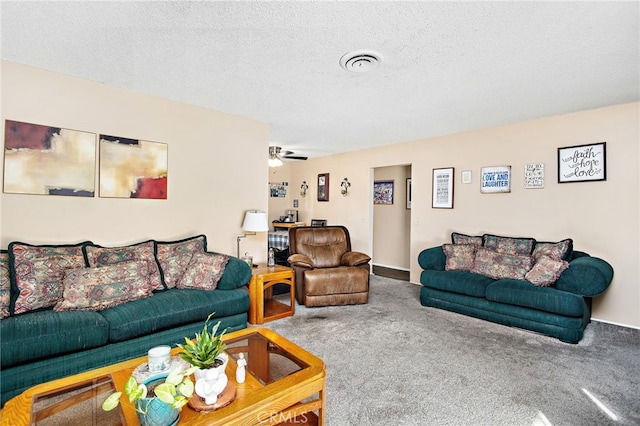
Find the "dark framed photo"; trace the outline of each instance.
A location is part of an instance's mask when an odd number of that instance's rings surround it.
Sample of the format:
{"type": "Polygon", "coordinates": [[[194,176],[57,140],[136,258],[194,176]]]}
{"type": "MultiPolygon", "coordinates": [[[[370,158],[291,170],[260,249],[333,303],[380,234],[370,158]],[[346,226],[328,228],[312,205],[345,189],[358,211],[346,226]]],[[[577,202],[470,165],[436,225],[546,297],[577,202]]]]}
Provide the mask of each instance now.
{"type": "Polygon", "coordinates": [[[389,181],[374,181],[374,196],[373,203],[380,205],[392,205],[394,200],[394,181],[393,180],[389,181]]]}
{"type": "Polygon", "coordinates": [[[558,148],[558,183],[562,183],[592,181],[601,181],[606,180],[606,142],[575,146],[558,148]]]}
{"type": "Polygon", "coordinates": [[[325,173],[321,174],[318,174],[317,199],[319,201],[329,201],[329,173],[325,173]]]}
{"type": "Polygon", "coordinates": [[[444,168],[433,169],[432,203],[432,208],[438,208],[453,209],[454,179],[454,167],[444,168]]]}

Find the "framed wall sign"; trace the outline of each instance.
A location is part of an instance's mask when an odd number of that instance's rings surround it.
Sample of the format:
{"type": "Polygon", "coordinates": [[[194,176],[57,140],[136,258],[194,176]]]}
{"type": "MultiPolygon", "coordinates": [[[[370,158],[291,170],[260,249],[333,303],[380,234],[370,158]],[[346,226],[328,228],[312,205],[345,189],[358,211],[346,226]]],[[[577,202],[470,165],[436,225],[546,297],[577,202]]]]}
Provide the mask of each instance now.
{"type": "Polygon", "coordinates": [[[511,170],[511,166],[496,166],[494,167],[483,167],[481,170],[481,193],[510,193],[511,170]]]}
{"type": "Polygon", "coordinates": [[[465,170],[461,172],[461,183],[464,184],[471,184],[472,182],[472,171],[470,170],[465,170]]]}
{"type": "Polygon", "coordinates": [[[329,201],[329,173],[324,173],[322,174],[318,174],[317,199],[319,201],[329,201]]]}
{"type": "Polygon", "coordinates": [[[432,208],[453,208],[454,178],[454,167],[446,168],[433,169],[432,203],[432,208]]]}
{"type": "Polygon", "coordinates": [[[539,189],[544,188],[544,163],[536,163],[534,164],[525,164],[524,171],[524,189],[539,189]]]}
{"type": "Polygon", "coordinates": [[[601,143],[558,148],[558,183],[593,181],[599,181],[606,180],[606,142],[599,142],[601,143]]]}
{"type": "Polygon", "coordinates": [[[374,196],[373,203],[380,205],[392,205],[394,200],[394,181],[393,180],[389,181],[374,181],[374,196]]]}

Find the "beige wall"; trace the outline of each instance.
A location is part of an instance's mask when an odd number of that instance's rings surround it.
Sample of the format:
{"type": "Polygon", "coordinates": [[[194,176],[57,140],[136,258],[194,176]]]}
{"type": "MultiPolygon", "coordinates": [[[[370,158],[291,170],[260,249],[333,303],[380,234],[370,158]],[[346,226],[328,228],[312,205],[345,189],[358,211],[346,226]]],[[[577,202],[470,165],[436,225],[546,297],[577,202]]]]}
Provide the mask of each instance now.
{"type": "Polygon", "coordinates": [[[416,258],[422,249],[448,242],[452,231],[474,234],[491,233],[512,236],[532,236],[539,240],[555,241],[569,237],[574,239],[576,249],[607,260],[613,265],[615,272],[613,283],[604,295],[594,299],[593,319],[640,327],[640,247],[640,179],[638,170],[640,137],[640,103],[632,103],[492,128],[392,145],[292,163],[290,184],[297,187],[304,180],[310,183],[310,194],[303,203],[306,216],[325,217],[332,223],[342,223],[350,229],[354,248],[372,254],[372,196],[373,168],[401,164],[412,164],[411,282],[418,282],[420,270],[416,258]],[[607,181],[557,184],[557,148],[607,141],[607,181]],[[431,209],[431,180],[432,168],[455,167],[454,209],[431,209]],[[482,166],[510,165],[512,169],[512,191],[507,194],[480,194],[478,177],[482,166]],[[540,162],[545,164],[545,189],[523,189],[523,165],[540,162]],[[331,173],[331,198],[329,203],[318,203],[315,199],[317,173],[331,173]],[[348,198],[339,195],[340,182],[347,175],[352,184],[348,198]],[[472,170],[472,184],[461,185],[460,174],[464,170],[472,170]]]}
{"type": "MultiPolygon", "coordinates": [[[[268,210],[267,184],[268,168],[266,161],[269,133],[269,125],[240,117],[104,85],[3,61],[1,81],[2,119],[6,119],[168,143],[168,200],[141,200],[7,194],[1,196],[1,242],[3,249],[12,241],[18,240],[30,243],[70,243],[90,239],[96,243],[109,246],[137,242],[147,239],[175,239],[200,233],[207,234],[210,250],[236,255],[236,236],[240,235],[244,211],[253,209],[268,210]]],[[[266,232],[243,240],[241,250],[252,252],[258,261],[266,259],[266,232]]]]}

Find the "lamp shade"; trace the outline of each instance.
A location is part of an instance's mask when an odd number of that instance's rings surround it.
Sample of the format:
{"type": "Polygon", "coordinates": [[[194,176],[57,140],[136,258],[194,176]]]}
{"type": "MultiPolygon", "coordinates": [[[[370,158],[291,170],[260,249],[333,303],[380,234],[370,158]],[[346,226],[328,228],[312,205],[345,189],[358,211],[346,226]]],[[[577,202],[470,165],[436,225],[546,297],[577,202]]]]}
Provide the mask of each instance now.
{"type": "Polygon", "coordinates": [[[261,211],[247,211],[245,215],[244,221],[242,227],[243,231],[256,232],[264,232],[269,230],[266,213],[261,211]]]}

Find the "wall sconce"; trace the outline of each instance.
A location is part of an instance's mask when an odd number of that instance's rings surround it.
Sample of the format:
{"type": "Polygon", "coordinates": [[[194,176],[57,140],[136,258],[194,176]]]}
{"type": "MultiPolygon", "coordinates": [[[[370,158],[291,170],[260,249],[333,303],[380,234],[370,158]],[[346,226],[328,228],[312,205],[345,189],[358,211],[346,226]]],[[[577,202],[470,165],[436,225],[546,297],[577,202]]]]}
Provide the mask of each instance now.
{"type": "Polygon", "coordinates": [[[237,237],[237,257],[240,257],[239,253],[240,241],[242,238],[246,238],[247,235],[254,235],[258,232],[265,232],[269,230],[266,213],[261,211],[247,211],[245,215],[244,221],[242,226],[242,230],[246,232],[242,235],[237,237]]]}
{"type": "Polygon", "coordinates": [[[303,181],[300,188],[301,188],[300,195],[303,197],[305,197],[307,192],[308,186],[309,185],[305,182],[307,181],[303,181]]]}
{"type": "Polygon", "coordinates": [[[341,183],[341,188],[342,186],[341,192],[343,196],[347,196],[348,194],[349,187],[351,186],[351,183],[349,182],[347,177],[345,177],[341,183]]]}

